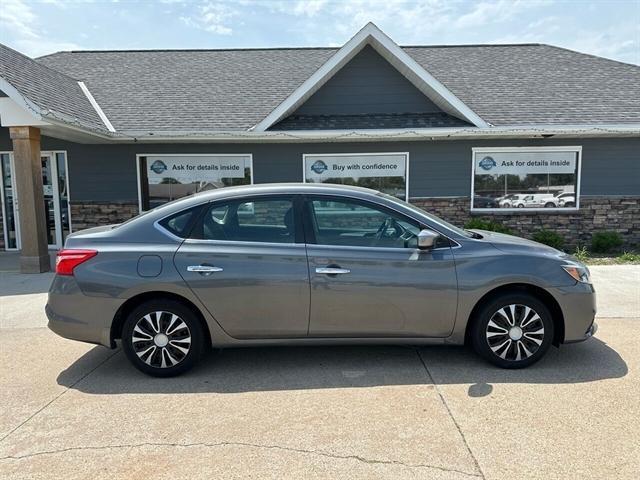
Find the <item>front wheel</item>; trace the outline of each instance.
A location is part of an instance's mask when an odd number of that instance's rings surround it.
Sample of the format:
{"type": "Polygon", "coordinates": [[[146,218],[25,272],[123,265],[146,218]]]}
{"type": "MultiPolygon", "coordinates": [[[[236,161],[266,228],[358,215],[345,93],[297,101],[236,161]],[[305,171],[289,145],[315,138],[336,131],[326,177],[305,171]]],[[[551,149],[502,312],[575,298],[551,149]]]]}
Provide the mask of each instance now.
{"type": "Polygon", "coordinates": [[[471,339],[474,350],[481,356],[498,367],[514,369],[526,367],[536,362],[542,358],[552,343],[554,332],[554,325],[549,309],[533,295],[514,293],[502,295],[484,305],[472,321],[471,339]]]}
{"type": "Polygon", "coordinates": [[[181,374],[193,367],[198,360],[203,350],[204,338],[202,327],[197,317],[191,310],[181,303],[171,300],[152,300],[142,304],[132,311],[126,319],[123,327],[122,338],[123,349],[128,358],[135,367],[147,374],[159,377],[167,377],[181,374]]]}

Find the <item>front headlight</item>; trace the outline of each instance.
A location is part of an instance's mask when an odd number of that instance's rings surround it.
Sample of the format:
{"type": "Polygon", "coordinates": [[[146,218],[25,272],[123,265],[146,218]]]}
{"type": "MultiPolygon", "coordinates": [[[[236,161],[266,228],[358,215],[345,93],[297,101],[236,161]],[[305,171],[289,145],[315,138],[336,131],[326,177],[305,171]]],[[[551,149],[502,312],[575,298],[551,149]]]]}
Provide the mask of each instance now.
{"type": "Polygon", "coordinates": [[[590,273],[588,268],[583,266],[569,265],[563,265],[562,268],[575,280],[579,282],[584,283],[591,284],[590,273]]]}

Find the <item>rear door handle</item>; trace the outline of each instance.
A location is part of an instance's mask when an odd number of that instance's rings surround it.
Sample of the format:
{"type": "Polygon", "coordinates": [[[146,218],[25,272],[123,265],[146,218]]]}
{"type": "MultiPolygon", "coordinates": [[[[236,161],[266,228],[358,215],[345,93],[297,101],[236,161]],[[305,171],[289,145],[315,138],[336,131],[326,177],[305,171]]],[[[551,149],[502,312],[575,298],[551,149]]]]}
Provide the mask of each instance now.
{"type": "Polygon", "coordinates": [[[350,273],[350,270],[348,269],[333,267],[318,267],[314,270],[319,274],[335,275],[338,274],[346,274],[350,273]]]}
{"type": "Polygon", "coordinates": [[[195,272],[205,274],[210,274],[216,272],[222,272],[224,268],[214,266],[204,265],[190,265],[192,266],[187,266],[187,271],[190,272],[195,272]]]}

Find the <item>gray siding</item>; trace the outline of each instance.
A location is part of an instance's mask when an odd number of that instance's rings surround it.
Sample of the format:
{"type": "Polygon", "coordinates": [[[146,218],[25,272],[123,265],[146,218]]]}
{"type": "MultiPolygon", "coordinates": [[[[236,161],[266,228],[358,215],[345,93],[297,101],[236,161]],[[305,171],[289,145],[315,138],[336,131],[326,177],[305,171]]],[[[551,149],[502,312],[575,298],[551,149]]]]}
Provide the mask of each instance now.
{"type": "MultiPolygon", "coordinates": [[[[586,196],[609,195],[640,195],[640,138],[564,139],[535,139],[519,140],[383,142],[292,144],[172,144],[82,145],[44,137],[41,148],[66,150],[68,155],[71,201],[124,201],[137,202],[136,153],[253,153],[254,177],[255,183],[302,181],[302,154],[310,153],[410,152],[410,197],[425,197],[469,196],[471,180],[471,148],[476,147],[566,145],[581,145],[583,150],[581,194],[586,196]]],[[[12,150],[7,128],[0,128],[0,150],[12,150]]]]}
{"type": "Polygon", "coordinates": [[[439,108],[371,47],[368,45],[340,70],[296,111],[293,115],[347,115],[354,114],[442,112],[439,108]]]}

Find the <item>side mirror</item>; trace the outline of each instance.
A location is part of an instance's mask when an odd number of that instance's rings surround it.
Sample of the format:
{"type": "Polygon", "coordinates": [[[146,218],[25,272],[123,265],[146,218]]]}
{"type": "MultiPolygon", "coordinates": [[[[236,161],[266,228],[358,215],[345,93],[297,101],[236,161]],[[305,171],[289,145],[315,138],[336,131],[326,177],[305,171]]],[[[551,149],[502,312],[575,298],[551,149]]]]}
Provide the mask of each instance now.
{"type": "Polygon", "coordinates": [[[433,248],[437,239],[439,236],[439,234],[431,230],[427,229],[422,229],[418,235],[418,248],[426,250],[433,248]]]}

